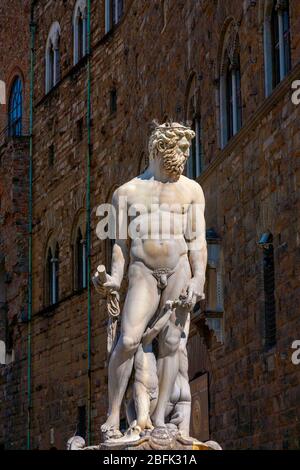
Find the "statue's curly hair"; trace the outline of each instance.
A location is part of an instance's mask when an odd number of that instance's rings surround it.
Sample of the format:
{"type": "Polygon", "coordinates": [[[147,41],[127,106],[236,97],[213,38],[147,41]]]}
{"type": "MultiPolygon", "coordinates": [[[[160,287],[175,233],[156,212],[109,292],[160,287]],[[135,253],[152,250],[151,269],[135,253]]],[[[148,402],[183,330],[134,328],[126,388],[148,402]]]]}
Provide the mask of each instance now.
{"type": "Polygon", "coordinates": [[[194,131],[188,126],[175,122],[167,121],[163,124],[159,125],[157,121],[153,121],[153,130],[150,136],[148,148],[149,152],[149,159],[153,159],[156,158],[158,152],[163,153],[171,151],[176,147],[177,142],[184,137],[190,142],[195,136],[194,131]]]}

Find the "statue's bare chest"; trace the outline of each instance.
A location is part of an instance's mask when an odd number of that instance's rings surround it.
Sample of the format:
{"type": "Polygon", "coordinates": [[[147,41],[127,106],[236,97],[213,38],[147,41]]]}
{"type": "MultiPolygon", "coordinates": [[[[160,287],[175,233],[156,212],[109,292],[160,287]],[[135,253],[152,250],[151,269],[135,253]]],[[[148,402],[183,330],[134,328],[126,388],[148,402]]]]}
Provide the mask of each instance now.
{"type": "Polygon", "coordinates": [[[148,183],[138,185],[135,189],[135,191],[130,194],[128,198],[128,206],[134,208],[134,207],[143,206],[149,212],[157,211],[155,206],[159,206],[164,210],[168,210],[169,205],[169,212],[186,212],[187,208],[191,202],[191,198],[189,192],[183,189],[183,186],[175,183],[163,184],[152,184],[148,182],[148,183]]]}

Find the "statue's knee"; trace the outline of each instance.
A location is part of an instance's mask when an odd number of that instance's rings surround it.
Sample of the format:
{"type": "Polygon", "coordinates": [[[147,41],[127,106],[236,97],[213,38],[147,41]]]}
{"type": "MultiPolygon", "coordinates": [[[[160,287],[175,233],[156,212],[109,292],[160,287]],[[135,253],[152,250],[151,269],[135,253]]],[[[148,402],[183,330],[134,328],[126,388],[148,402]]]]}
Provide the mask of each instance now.
{"type": "Polygon", "coordinates": [[[128,353],[135,353],[139,345],[139,342],[133,338],[129,336],[121,336],[120,340],[121,344],[121,348],[123,352],[128,353]]]}

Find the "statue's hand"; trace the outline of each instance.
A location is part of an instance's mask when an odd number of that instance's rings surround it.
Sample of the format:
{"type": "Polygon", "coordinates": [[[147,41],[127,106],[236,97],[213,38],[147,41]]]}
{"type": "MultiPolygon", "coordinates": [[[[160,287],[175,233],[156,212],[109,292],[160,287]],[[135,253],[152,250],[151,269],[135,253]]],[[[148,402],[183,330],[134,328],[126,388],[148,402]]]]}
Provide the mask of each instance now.
{"type": "Polygon", "coordinates": [[[200,300],[205,298],[203,291],[201,288],[201,284],[197,278],[192,278],[189,282],[186,289],[186,294],[187,296],[186,300],[186,304],[189,304],[192,308],[195,306],[196,302],[200,300]]]}
{"type": "Polygon", "coordinates": [[[106,279],[106,281],[103,285],[104,288],[110,291],[119,291],[120,289],[120,284],[118,280],[115,277],[108,274],[106,274],[107,281],[106,279]]]}
{"type": "Polygon", "coordinates": [[[104,295],[105,288],[104,290],[103,287],[103,283],[101,281],[98,271],[97,271],[92,278],[92,281],[98,293],[101,293],[99,294],[104,295]]]}
{"type": "Polygon", "coordinates": [[[95,274],[92,279],[94,285],[97,291],[102,295],[106,296],[108,292],[113,292],[119,291],[120,287],[120,283],[118,279],[115,278],[115,277],[108,274],[107,273],[104,265],[99,265],[95,274]]]}

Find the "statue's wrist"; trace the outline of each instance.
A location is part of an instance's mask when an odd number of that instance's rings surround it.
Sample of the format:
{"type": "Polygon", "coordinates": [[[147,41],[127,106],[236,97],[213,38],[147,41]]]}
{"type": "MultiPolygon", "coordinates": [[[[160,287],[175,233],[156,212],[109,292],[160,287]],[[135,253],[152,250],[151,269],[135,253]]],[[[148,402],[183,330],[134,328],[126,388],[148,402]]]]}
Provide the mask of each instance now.
{"type": "Polygon", "coordinates": [[[116,273],[112,273],[112,275],[113,281],[118,291],[120,289],[122,280],[116,273]]]}
{"type": "Polygon", "coordinates": [[[203,287],[205,282],[205,276],[202,274],[197,274],[192,277],[192,280],[198,284],[198,285],[203,287]]]}

